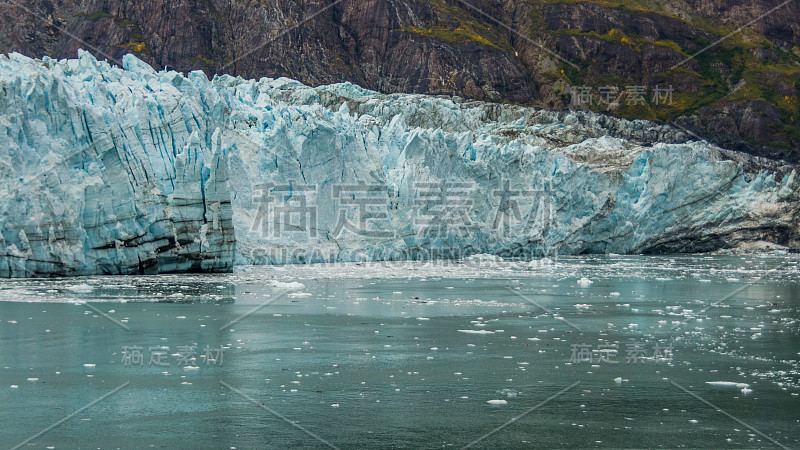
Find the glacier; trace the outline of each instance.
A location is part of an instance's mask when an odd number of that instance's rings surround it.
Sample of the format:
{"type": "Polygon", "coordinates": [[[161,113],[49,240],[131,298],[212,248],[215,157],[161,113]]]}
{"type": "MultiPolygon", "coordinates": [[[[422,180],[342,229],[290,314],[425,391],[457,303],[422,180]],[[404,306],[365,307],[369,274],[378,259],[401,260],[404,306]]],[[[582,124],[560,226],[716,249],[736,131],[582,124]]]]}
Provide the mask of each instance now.
{"type": "Polygon", "coordinates": [[[590,112],[555,111],[434,96],[376,93],[348,83],[311,87],[286,78],[250,80],[224,75],[209,79],[203,72],[158,71],[129,54],[119,68],[80,50],[76,60],[33,59],[14,53],[0,57],[0,189],[0,276],[11,277],[230,271],[236,264],[271,264],[464,257],[478,253],[523,258],[561,254],[700,252],[763,245],[772,248],[799,249],[800,182],[794,167],[715,147],[667,124],[615,118],[590,112]]]}

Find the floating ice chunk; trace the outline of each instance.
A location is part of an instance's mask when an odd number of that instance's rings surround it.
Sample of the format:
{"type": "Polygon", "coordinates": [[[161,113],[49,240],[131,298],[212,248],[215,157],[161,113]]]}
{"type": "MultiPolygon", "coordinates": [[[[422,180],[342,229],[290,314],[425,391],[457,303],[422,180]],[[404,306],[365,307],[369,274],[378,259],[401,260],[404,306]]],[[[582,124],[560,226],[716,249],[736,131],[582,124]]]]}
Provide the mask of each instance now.
{"type": "Polygon", "coordinates": [[[736,382],[724,381],[713,381],[711,382],[707,382],[704,384],[721,387],[738,388],[742,389],[749,388],[750,385],[747,383],[736,382]]]}
{"type": "Polygon", "coordinates": [[[311,297],[314,295],[312,293],[304,292],[294,292],[289,294],[288,293],[288,297],[293,298],[306,298],[311,297]]]}
{"type": "Polygon", "coordinates": [[[593,285],[593,281],[585,277],[583,277],[578,280],[578,282],[579,286],[583,288],[588,288],[592,283],[593,285]]]}
{"type": "Polygon", "coordinates": [[[617,385],[621,385],[623,380],[623,378],[621,377],[616,377],[614,380],[614,381],[617,385]]]}
{"type": "Polygon", "coordinates": [[[302,283],[294,281],[290,282],[272,281],[270,286],[283,290],[298,291],[304,289],[306,286],[302,283]]]}
{"type": "Polygon", "coordinates": [[[500,406],[507,405],[507,400],[500,399],[496,399],[494,400],[490,400],[486,402],[491,405],[495,405],[500,406]]]}
{"type": "Polygon", "coordinates": [[[92,363],[85,363],[87,364],[83,364],[83,366],[88,368],[92,368],[96,367],[96,364],[92,363]]]}
{"type": "Polygon", "coordinates": [[[622,295],[618,292],[612,292],[608,295],[613,296],[619,296],[622,295]]]}
{"type": "Polygon", "coordinates": [[[94,289],[91,285],[83,283],[82,284],[68,285],[64,288],[67,290],[78,293],[85,293],[92,292],[94,289]]]}
{"type": "Polygon", "coordinates": [[[516,391],[512,389],[508,389],[506,388],[499,392],[502,394],[506,395],[506,397],[511,398],[516,398],[519,393],[516,391]]]}
{"type": "Polygon", "coordinates": [[[477,334],[482,335],[495,334],[495,332],[494,331],[486,330],[475,330],[463,329],[459,329],[458,332],[470,334],[477,334]]]}

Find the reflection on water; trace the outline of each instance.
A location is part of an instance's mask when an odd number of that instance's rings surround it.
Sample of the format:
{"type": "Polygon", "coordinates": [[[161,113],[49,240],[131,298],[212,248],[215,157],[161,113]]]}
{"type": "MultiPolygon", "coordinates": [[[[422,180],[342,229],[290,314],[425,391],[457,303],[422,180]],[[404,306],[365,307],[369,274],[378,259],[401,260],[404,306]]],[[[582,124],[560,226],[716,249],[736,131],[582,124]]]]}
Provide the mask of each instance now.
{"type": "Polygon", "coordinates": [[[796,258],[767,256],[586,257],[530,262],[346,264],[310,266],[245,267],[232,274],[99,277],[50,280],[5,280],[0,288],[0,420],[4,425],[0,446],[13,447],[74,412],[80,413],[29,442],[38,447],[197,447],[228,448],[334,446],[367,448],[463,446],[476,441],[476,447],[728,447],[799,446],[800,274],[796,258]],[[82,410],[88,404],[119,387],[119,391],[82,410]]]}

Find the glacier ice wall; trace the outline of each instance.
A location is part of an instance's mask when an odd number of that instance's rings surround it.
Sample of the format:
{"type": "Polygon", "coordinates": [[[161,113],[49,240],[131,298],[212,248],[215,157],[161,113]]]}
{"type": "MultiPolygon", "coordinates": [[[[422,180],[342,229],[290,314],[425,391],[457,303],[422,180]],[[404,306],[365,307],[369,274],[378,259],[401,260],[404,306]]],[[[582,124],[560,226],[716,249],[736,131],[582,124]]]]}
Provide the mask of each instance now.
{"type": "Polygon", "coordinates": [[[0,136],[0,228],[0,276],[115,274],[230,270],[235,246],[226,160],[214,119],[197,92],[159,76],[138,60],[126,59],[126,71],[97,62],[90,54],[82,52],[78,60],[57,62],[52,60],[36,61],[15,54],[0,57],[0,136]]]}
{"type": "Polygon", "coordinates": [[[515,256],[614,252],[624,253],[708,251],[762,241],[797,247],[798,225],[798,181],[793,169],[688,139],[680,130],[653,122],[621,120],[593,113],[558,112],[418,95],[381,95],[347,83],[311,88],[288,79],[249,81],[221,76],[213,82],[231,110],[228,135],[235,224],[240,263],[276,263],[363,259],[393,259],[458,256],[481,253],[515,256]],[[286,226],[286,210],[299,212],[311,202],[315,207],[313,224],[304,216],[286,226]],[[450,199],[432,198],[449,190],[455,194],[450,199]]]}
{"type": "Polygon", "coordinates": [[[232,264],[462,256],[475,253],[521,256],[599,252],[629,253],[706,251],[764,241],[798,248],[799,185],[794,169],[692,141],[678,129],[652,122],[623,120],[586,112],[560,112],[418,95],[382,95],[347,83],[312,88],[288,79],[245,80],[224,75],[209,81],[202,73],[157,72],[129,54],[119,69],[80,51],[78,60],[34,60],[15,54],[0,57],[0,129],[7,137],[0,142],[0,276],[229,270],[232,264]]]}

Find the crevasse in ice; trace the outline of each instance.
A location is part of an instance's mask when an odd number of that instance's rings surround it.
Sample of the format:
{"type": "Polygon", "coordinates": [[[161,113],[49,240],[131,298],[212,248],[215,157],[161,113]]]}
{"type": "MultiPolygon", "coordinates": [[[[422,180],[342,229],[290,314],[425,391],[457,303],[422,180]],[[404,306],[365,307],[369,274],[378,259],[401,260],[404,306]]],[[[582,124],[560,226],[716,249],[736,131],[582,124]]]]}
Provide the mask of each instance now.
{"type": "Polygon", "coordinates": [[[224,271],[230,269],[235,247],[226,160],[221,143],[221,134],[197,91],[183,92],[139,61],[127,58],[126,71],[97,62],[89,53],[81,52],[79,59],[59,62],[49,59],[35,61],[19,55],[0,56],[0,132],[4,137],[0,142],[0,226],[0,276],[110,274],[197,271],[224,271]]]}
{"type": "Polygon", "coordinates": [[[627,253],[705,251],[765,241],[797,247],[798,181],[793,169],[691,140],[679,130],[654,122],[624,120],[587,112],[554,111],[419,95],[375,93],[347,83],[312,88],[286,78],[253,80],[222,76],[210,80],[202,73],[158,72],[129,54],[120,69],[80,51],[76,60],[31,59],[18,54],[0,55],[0,210],[0,276],[66,275],[230,270],[234,264],[279,263],[463,256],[478,253],[519,256],[604,252],[627,253]]]}

